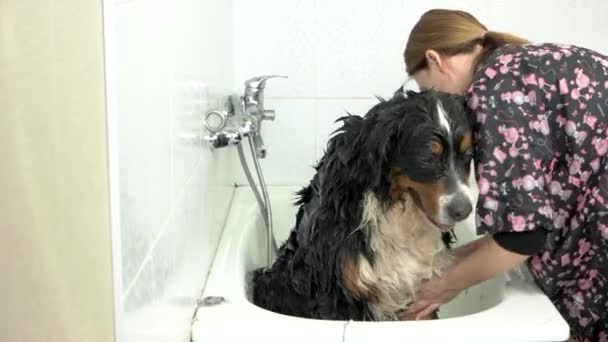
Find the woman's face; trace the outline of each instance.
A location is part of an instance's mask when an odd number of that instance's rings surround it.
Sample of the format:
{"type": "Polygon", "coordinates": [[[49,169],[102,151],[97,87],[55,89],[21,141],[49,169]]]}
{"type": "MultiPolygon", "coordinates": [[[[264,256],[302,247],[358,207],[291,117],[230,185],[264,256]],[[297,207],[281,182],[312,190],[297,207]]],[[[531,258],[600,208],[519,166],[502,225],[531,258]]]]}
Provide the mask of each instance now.
{"type": "Polygon", "coordinates": [[[460,95],[464,95],[467,91],[471,84],[474,72],[475,62],[482,50],[482,47],[478,45],[473,52],[467,53],[463,53],[451,56],[444,56],[432,50],[427,51],[426,57],[428,67],[415,73],[414,77],[421,88],[432,88],[437,90],[460,95]]]}

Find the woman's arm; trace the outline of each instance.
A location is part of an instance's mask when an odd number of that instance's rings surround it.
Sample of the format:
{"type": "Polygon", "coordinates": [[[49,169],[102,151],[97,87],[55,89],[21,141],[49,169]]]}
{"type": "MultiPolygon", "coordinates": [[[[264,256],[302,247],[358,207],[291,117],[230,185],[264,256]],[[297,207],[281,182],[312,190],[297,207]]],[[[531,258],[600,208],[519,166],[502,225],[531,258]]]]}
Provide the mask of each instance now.
{"type": "Polygon", "coordinates": [[[459,260],[451,267],[446,272],[443,276],[446,286],[461,290],[477,284],[493,277],[502,272],[510,270],[527,259],[528,256],[508,251],[496,243],[492,236],[488,235],[476,241],[476,246],[472,251],[459,260]]]}
{"type": "Polygon", "coordinates": [[[479,238],[471,241],[458,247],[453,248],[450,253],[456,257],[456,258],[460,259],[466,256],[476,249],[480,244],[483,238],[479,238]]]}
{"type": "Polygon", "coordinates": [[[460,258],[439,277],[433,278],[421,284],[416,291],[415,302],[402,313],[402,317],[414,317],[418,319],[427,316],[433,312],[441,305],[451,300],[464,289],[470,287],[493,277],[502,272],[507,271],[526,260],[527,256],[508,251],[499,246],[491,236],[485,236],[475,242],[468,254],[460,258]]]}

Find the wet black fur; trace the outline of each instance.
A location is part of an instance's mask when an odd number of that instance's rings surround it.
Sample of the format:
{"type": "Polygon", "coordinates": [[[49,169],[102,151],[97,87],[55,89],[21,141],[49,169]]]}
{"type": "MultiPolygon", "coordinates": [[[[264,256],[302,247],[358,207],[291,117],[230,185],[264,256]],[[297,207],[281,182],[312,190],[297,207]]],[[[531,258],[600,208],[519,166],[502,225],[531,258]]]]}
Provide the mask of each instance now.
{"type": "MultiPolygon", "coordinates": [[[[272,311],[299,317],[339,320],[373,320],[367,302],[355,299],[341,281],[341,260],[357,258],[362,253],[373,265],[374,255],[369,245],[369,229],[354,229],[360,224],[362,216],[361,203],[365,192],[371,190],[387,208],[394,203],[389,194],[390,183],[388,176],[391,168],[399,168],[414,180],[423,182],[435,180],[441,176],[441,166],[429,159],[431,137],[442,137],[441,128],[435,117],[437,99],[441,100],[455,127],[468,124],[463,98],[432,91],[408,93],[407,98],[398,90],[394,97],[376,105],[363,117],[351,115],[338,119],[343,125],[329,141],[326,152],[316,167],[316,173],[309,185],[298,192],[299,199],[296,203],[299,207],[295,226],[288,239],[279,249],[277,259],[271,267],[253,271],[253,302],[257,305],[272,311]]],[[[452,232],[444,234],[443,239],[448,248],[453,236],[452,232]]]]}

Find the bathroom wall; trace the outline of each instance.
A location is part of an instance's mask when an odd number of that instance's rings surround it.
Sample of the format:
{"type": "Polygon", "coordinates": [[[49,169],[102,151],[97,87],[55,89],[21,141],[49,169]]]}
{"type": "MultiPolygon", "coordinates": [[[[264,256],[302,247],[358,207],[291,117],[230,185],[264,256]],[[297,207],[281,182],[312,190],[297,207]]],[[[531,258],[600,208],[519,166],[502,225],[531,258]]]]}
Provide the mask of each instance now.
{"type": "Polygon", "coordinates": [[[219,239],[234,187],[230,154],[237,153],[233,150],[213,151],[195,142],[201,133],[201,116],[208,108],[217,106],[232,86],[232,50],[231,1],[218,0],[106,0],[105,5],[105,23],[111,177],[114,229],[114,259],[118,341],[189,341],[189,329],[196,298],[202,289],[219,239]]]}
{"type": "Polygon", "coordinates": [[[2,0],[0,4],[0,153],[3,157],[0,172],[0,341],[95,342],[113,341],[114,328],[113,324],[110,219],[108,190],[102,23],[102,7],[99,1],[63,0],[2,0]]]}
{"type": "MultiPolygon", "coordinates": [[[[256,74],[282,74],[290,76],[288,80],[270,80],[267,87],[267,107],[277,109],[276,121],[265,123],[265,140],[269,156],[262,162],[269,184],[304,184],[313,173],[311,165],[321,156],[329,133],[335,129],[334,120],[348,111],[354,114],[363,114],[376,102],[374,95],[388,97],[405,80],[402,54],[409,32],[422,13],[431,8],[449,8],[469,11],[490,29],[512,32],[534,41],[545,41],[574,43],[608,53],[608,41],[604,38],[608,28],[608,2],[600,0],[532,1],[527,0],[493,1],[474,0],[444,1],[436,0],[420,1],[387,0],[381,1],[261,0],[255,1],[235,0],[233,8],[234,18],[234,72],[235,89],[241,89],[241,81],[256,74]]],[[[238,183],[246,183],[246,179],[237,172],[238,183]]]]}

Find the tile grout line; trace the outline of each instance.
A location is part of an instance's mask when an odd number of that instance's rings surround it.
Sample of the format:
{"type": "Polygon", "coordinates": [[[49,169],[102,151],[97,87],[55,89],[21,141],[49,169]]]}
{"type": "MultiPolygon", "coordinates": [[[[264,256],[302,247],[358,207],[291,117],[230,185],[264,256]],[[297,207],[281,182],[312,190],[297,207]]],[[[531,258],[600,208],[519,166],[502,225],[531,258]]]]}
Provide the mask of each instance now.
{"type": "MultiPolygon", "coordinates": [[[[176,211],[176,205],[170,207],[169,213],[163,222],[159,231],[152,243],[133,278],[125,290],[121,299],[122,302],[130,295],[141,274],[150,261],[159,242],[165,234],[176,211]]],[[[177,203],[183,200],[187,189],[192,180],[197,174],[197,172],[193,172],[184,183],[184,186],[180,190],[175,202],[177,203]]],[[[198,158],[193,168],[195,171],[201,162],[201,158],[198,158]]]]}

